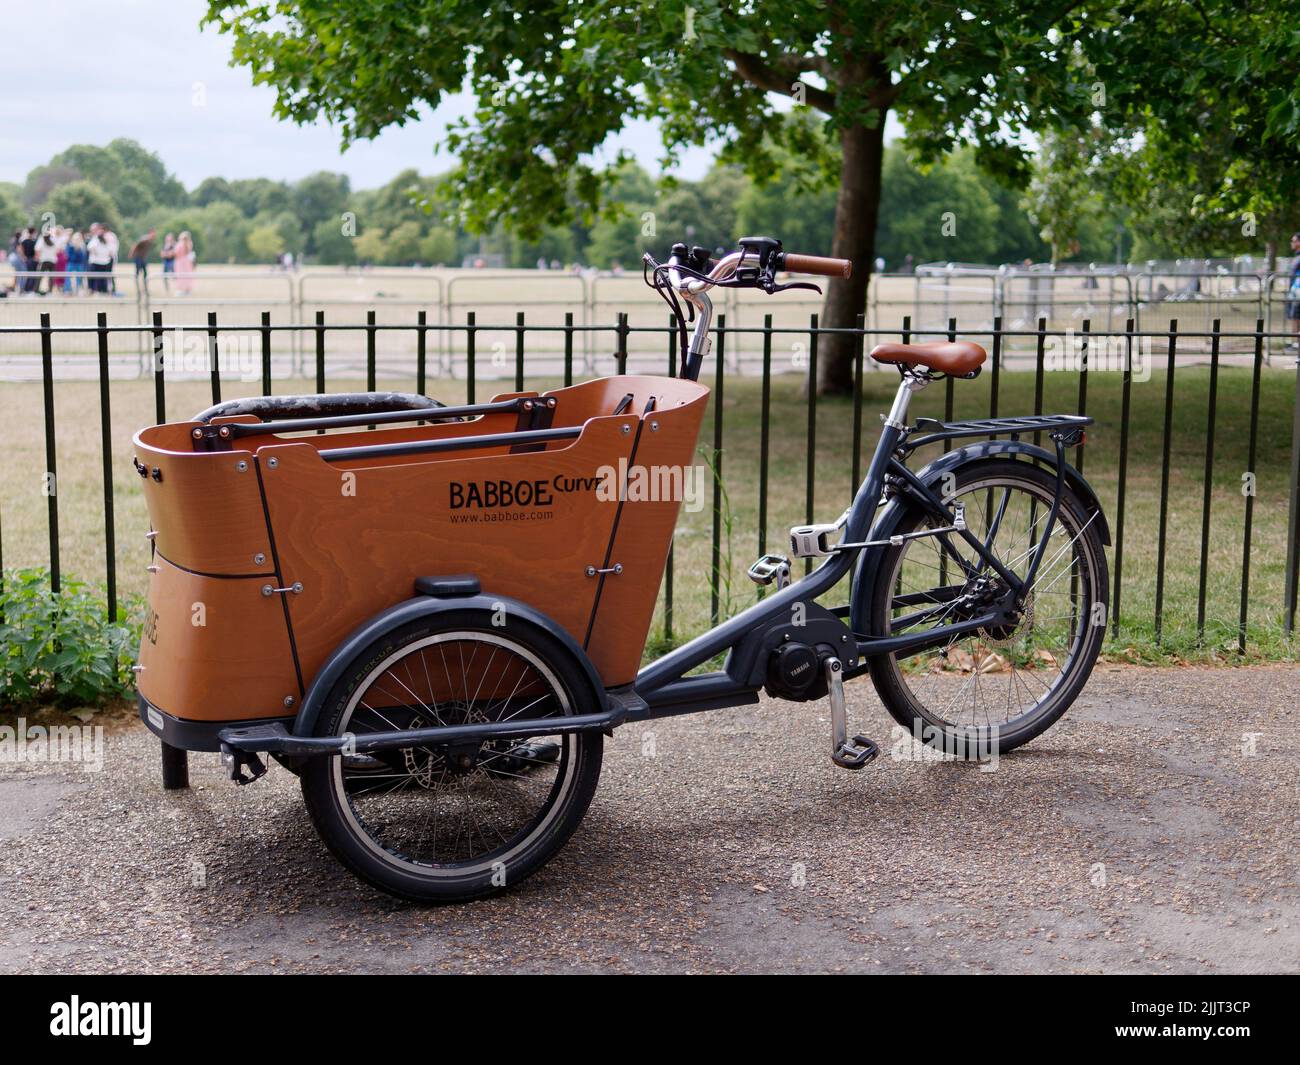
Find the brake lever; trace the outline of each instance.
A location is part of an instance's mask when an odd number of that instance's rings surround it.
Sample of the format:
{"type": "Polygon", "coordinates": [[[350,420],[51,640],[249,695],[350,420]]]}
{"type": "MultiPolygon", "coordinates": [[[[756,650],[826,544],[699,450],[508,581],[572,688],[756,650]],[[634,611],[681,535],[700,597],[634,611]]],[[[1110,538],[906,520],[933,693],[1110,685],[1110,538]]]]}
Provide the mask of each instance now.
{"type": "Polygon", "coordinates": [[[802,289],[811,290],[822,295],[822,289],[814,283],[806,282],[791,282],[789,283],[779,284],[773,283],[768,286],[764,286],[765,290],[770,294],[791,289],[802,289]]]}

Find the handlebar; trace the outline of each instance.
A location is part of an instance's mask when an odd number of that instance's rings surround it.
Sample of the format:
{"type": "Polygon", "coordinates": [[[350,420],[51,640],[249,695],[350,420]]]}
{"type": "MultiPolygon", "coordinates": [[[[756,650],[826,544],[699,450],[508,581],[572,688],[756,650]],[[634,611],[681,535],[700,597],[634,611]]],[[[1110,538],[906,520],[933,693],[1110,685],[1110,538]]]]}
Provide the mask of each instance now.
{"type": "Polygon", "coordinates": [[[852,274],[852,264],[850,260],[818,256],[805,255],[786,252],[783,257],[783,267],[788,272],[832,277],[849,278],[852,274]]]}
{"type": "Polygon", "coordinates": [[[709,347],[709,331],[712,319],[712,304],[707,292],[714,287],[756,288],[771,294],[790,289],[810,289],[820,293],[821,289],[810,282],[778,282],[777,273],[784,272],[847,279],[853,274],[850,260],[784,252],[781,241],[768,237],[747,237],[739,240],[739,249],[715,261],[704,247],[687,248],[683,243],[674,244],[671,258],[661,265],[648,252],[642,257],[646,283],[663,297],[676,319],[681,359],[681,375],[687,379],[697,380],[702,360],[709,347]],[[688,345],[686,336],[687,319],[696,322],[688,345]],[[689,306],[683,309],[678,297],[689,306]]]}

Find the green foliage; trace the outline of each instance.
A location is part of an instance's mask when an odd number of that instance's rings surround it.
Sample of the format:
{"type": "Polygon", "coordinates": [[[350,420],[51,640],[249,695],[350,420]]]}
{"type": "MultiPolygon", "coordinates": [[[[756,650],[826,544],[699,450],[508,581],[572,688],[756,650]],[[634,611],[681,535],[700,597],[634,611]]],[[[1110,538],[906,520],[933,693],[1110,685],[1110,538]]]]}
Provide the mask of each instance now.
{"type": "Polygon", "coordinates": [[[452,198],[473,230],[490,231],[499,223],[531,240],[547,227],[575,218],[588,222],[614,194],[624,156],[607,152],[612,165],[597,170],[592,155],[630,120],[659,120],[670,159],[688,145],[714,143],[757,178],[769,177],[777,149],[805,154],[810,124],[777,121],[773,93],[798,97],[831,130],[878,125],[890,109],[905,123],[912,149],[929,162],[943,157],[964,139],[979,144],[981,164],[1007,174],[1025,173],[1029,153],[1013,132],[1029,114],[1045,125],[1082,118],[1088,105],[1061,75],[1060,29],[1079,30],[1083,17],[1046,0],[922,6],[908,0],[834,5],[729,5],[710,0],[647,0],[592,10],[585,3],[559,3],[523,19],[512,5],[375,0],[361,7],[286,0],[271,6],[210,0],[206,21],[232,36],[234,60],[252,68],[254,81],[277,90],[276,113],[301,124],[326,119],[339,123],[345,144],[405,123],[468,83],[479,101],[472,117],[453,127],[446,148],[461,161],[451,180],[452,198]]]}
{"type": "Polygon", "coordinates": [[[42,213],[51,213],[58,224],[84,229],[96,222],[102,222],[115,231],[121,230],[121,215],[116,204],[105,190],[89,180],[80,179],[59,186],[50,193],[43,206],[42,213]]]}
{"type": "Polygon", "coordinates": [[[278,226],[269,221],[255,226],[248,234],[246,242],[250,253],[256,261],[269,262],[273,261],[285,251],[286,245],[284,235],[278,226]]]}
{"type": "Polygon", "coordinates": [[[355,239],[344,234],[343,224],[341,218],[327,219],[319,221],[312,232],[311,243],[318,261],[338,265],[350,265],[356,261],[355,239]]]}
{"type": "Polygon", "coordinates": [[[51,159],[51,168],[71,170],[104,189],[125,216],[140,215],[154,205],[175,206],[185,202],[184,188],[166,169],[160,158],[133,140],[118,137],[105,146],[73,145],[51,159]]]}
{"type": "Polygon", "coordinates": [[[138,648],[139,626],[130,622],[124,606],[113,620],[106,619],[102,591],[79,581],[64,580],[60,593],[52,592],[49,571],[44,568],[6,570],[0,583],[0,704],[10,709],[43,702],[59,705],[96,705],[127,696],[134,685],[130,668],[138,648]]]}
{"type": "Polygon", "coordinates": [[[0,235],[6,243],[14,231],[28,223],[29,219],[18,198],[8,191],[0,188],[0,235]]]}
{"type": "Polygon", "coordinates": [[[960,152],[942,165],[920,170],[902,150],[887,151],[883,172],[881,212],[878,224],[878,253],[894,268],[910,253],[916,262],[941,261],[989,262],[998,242],[999,210],[988,190],[989,180],[978,172],[970,152],[960,152]]]}
{"type": "Polygon", "coordinates": [[[48,199],[50,195],[56,188],[82,179],[83,175],[76,169],[70,166],[49,164],[36,167],[28,173],[24,186],[22,198],[23,206],[34,214],[48,199]]]}

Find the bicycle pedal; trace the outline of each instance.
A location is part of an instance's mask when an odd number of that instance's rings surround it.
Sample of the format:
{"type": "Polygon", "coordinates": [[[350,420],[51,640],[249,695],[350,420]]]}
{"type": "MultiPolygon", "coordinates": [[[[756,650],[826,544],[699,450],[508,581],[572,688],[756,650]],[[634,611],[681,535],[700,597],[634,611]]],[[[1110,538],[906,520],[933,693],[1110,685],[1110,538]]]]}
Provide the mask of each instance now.
{"type": "Polygon", "coordinates": [[[775,579],[779,591],[789,583],[790,571],[790,561],[786,557],[773,554],[768,554],[757,560],[748,570],[748,578],[758,585],[763,586],[770,585],[775,579]]]}
{"type": "Polygon", "coordinates": [[[850,770],[860,770],[879,755],[879,747],[875,742],[861,735],[856,736],[838,745],[832,756],[832,761],[839,767],[850,770]]]}

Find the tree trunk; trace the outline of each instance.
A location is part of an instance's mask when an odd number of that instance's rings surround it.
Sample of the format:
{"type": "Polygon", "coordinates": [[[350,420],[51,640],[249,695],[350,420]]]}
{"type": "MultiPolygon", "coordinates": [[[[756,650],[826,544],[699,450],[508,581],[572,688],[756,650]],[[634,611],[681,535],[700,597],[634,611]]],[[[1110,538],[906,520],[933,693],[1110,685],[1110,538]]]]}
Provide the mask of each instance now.
{"type": "MultiPolygon", "coordinates": [[[[877,123],[874,127],[863,125],[845,127],[841,132],[842,168],[836,206],[832,256],[853,261],[853,276],[846,280],[832,280],[828,285],[821,325],[831,328],[854,328],[858,315],[865,312],[868,284],[875,257],[875,240],[880,198],[885,114],[884,110],[876,112],[877,123]]],[[[856,338],[848,334],[830,334],[820,339],[818,390],[820,394],[847,393],[852,390],[856,338]]]]}

